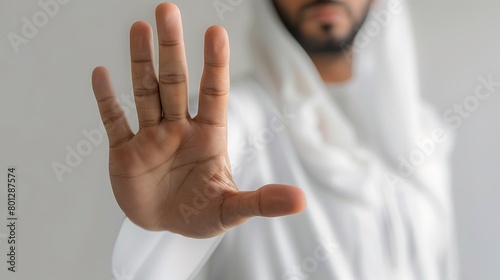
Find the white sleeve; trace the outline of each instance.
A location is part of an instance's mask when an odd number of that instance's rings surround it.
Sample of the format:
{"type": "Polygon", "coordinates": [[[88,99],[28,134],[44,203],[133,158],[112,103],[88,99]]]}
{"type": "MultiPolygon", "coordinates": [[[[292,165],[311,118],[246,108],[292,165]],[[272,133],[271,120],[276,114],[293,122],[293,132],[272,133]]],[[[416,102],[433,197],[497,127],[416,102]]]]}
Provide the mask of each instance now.
{"type": "Polygon", "coordinates": [[[112,260],[112,270],[114,279],[120,280],[137,279],[151,280],[178,279],[189,279],[195,276],[212,254],[222,239],[223,235],[207,239],[196,239],[186,237],[166,231],[160,232],[147,231],[136,225],[127,218],[126,218],[121,228],[114,248],[112,260]]]}

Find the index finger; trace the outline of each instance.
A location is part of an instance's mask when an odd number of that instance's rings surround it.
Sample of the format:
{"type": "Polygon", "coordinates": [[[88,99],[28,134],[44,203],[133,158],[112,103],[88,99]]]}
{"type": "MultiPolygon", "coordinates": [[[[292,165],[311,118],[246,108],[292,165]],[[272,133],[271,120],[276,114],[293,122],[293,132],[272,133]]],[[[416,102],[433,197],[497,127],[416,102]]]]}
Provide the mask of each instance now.
{"type": "Polygon", "coordinates": [[[229,42],[227,33],[223,27],[219,26],[212,26],[206,31],[205,38],[205,46],[204,53],[205,57],[204,68],[200,88],[198,114],[196,118],[197,121],[219,126],[226,126],[227,111],[228,97],[230,85],[229,70],[229,42]]]}

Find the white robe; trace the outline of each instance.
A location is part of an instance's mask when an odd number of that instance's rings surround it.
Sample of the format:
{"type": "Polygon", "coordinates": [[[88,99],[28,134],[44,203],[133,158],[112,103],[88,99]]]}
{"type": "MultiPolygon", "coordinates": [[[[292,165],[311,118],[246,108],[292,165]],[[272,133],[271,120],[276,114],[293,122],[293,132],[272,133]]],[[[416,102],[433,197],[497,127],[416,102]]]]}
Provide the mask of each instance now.
{"type": "MultiPolygon", "coordinates": [[[[341,96],[335,96],[337,87],[324,84],[308,57],[278,21],[267,0],[256,0],[258,18],[254,27],[255,71],[245,79],[232,85],[228,116],[229,152],[235,181],[241,190],[252,190],[269,183],[281,183],[299,186],[305,191],[308,203],[305,211],[296,215],[277,218],[254,218],[220,236],[209,239],[192,239],[166,232],[148,232],[125,220],[116,243],[113,258],[113,272],[116,279],[195,279],[200,280],[295,279],[440,280],[455,279],[452,206],[449,198],[448,159],[450,140],[434,144],[433,151],[407,176],[408,165],[401,169],[401,159],[422,148],[414,143],[428,143],[434,130],[443,126],[419,99],[414,64],[405,11],[394,16],[393,21],[356,55],[354,78],[345,85],[341,96]]],[[[388,10],[389,1],[379,1],[372,12],[388,10]]]]}

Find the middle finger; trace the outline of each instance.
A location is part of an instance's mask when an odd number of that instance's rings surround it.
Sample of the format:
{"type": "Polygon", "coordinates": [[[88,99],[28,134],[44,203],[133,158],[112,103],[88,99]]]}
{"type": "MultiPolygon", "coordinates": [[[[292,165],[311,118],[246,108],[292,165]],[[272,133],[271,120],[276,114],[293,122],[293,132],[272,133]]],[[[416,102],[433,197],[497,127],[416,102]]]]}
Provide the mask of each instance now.
{"type": "Polygon", "coordinates": [[[182,119],[188,117],[187,99],[188,99],[187,65],[184,46],[182,25],[180,11],[174,4],[168,3],[162,3],[156,9],[156,19],[158,35],[159,51],[159,85],[164,117],[167,121],[172,121],[182,119]]]}

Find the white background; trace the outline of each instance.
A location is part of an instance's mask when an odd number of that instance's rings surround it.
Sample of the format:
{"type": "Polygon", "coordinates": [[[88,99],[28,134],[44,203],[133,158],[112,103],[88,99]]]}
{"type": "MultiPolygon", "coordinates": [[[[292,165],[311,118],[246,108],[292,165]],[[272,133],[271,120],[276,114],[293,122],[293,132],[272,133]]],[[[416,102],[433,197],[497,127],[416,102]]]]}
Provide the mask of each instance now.
{"type": "MultiPolygon", "coordinates": [[[[70,0],[42,27],[15,53],[7,37],[10,32],[20,35],[24,17],[32,21],[33,15],[42,10],[37,1],[0,1],[0,136],[0,173],[4,182],[7,165],[17,165],[19,178],[18,209],[18,274],[7,273],[4,259],[6,251],[6,183],[0,184],[0,279],[111,279],[110,260],[113,244],[124,216],[114,200],[108,180],[106,138],[92,149],[70,173],[65,173],[60,182],[51,165],[55,162],[66,164],[67,147],[73,150],[87,140],[82,131],[98,129],[100,121],[90,84],[91,70],[99,64],[110,68],[118,96],[132,96],[129,68],[128,33],[130,25],[137,20],[147,20],[154,25],[154,8],[161,1],[70,0]]],[[[500,81],[500,35],[498,31],[500,2],[493,0],[412,0],[411,5],[417,42],[423,94],[442,113],[474,92],[479,77],[493,75],[495,81],[500,81]]],[[[463,279],[496,280],[500,274],[500,189],[498,185],[500,181],[500,130],[497,124],[500,117],[500,90],[481,105],[460,127],[453,161],[454,181],[453,188],[457,219],[457,231],[463,279]]],[[[174,1],[180,6],[183,16],[192,92],[196,94],[201,68],[203,30],[211,24],[223,24],[229,31],[232,47],[232,72],[236,75],[243,73],[250,63],[247,57],[246,28],[251,18],[251,0],[244,1],[221,19],[209,0],[174,1]]],[[[137,127],[133,108],[129,116],[133,127],[137,127]]]]}

